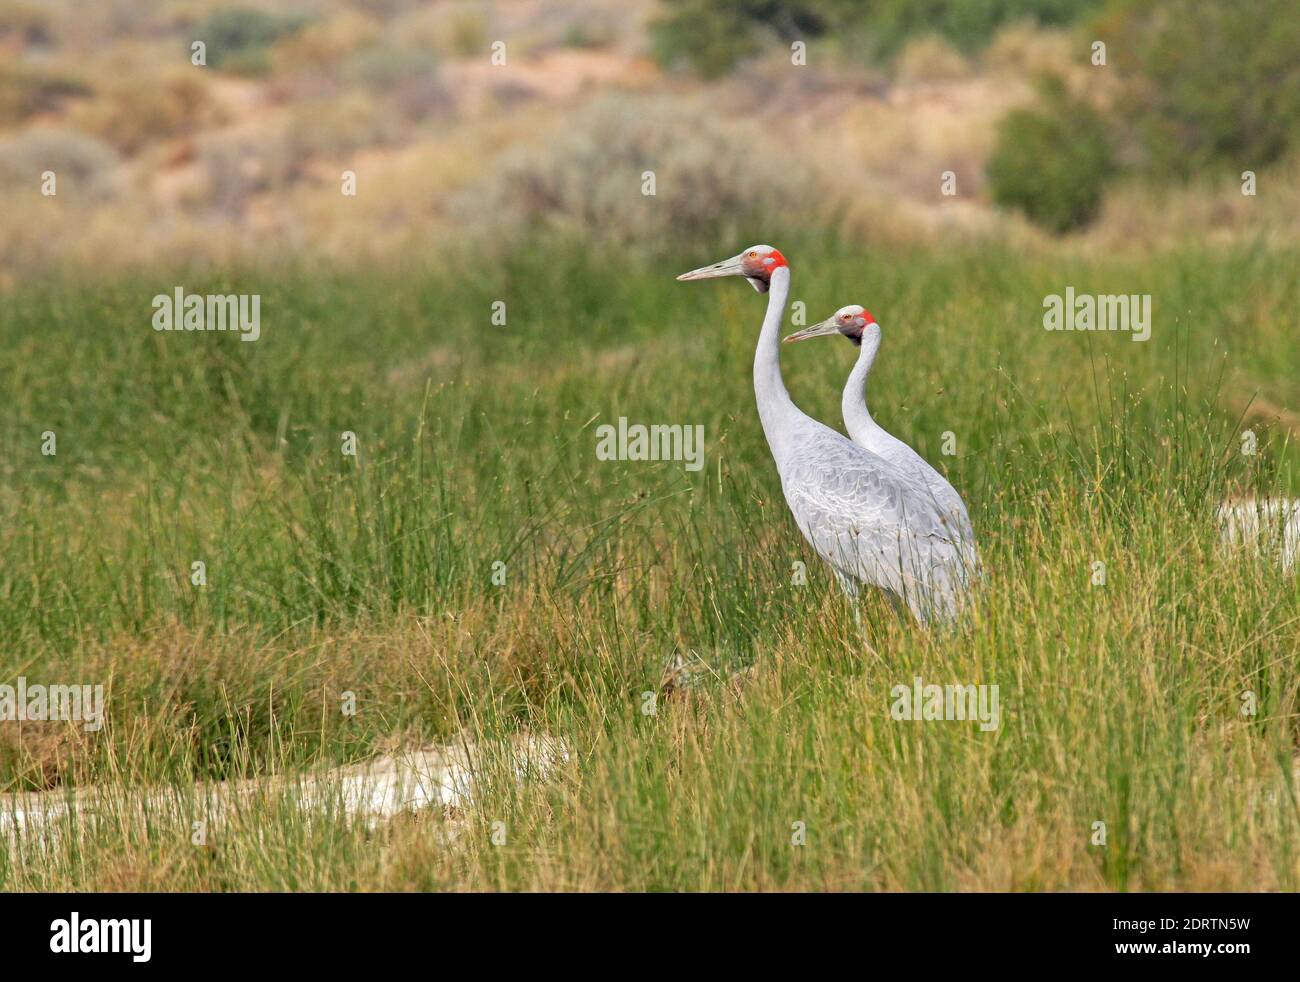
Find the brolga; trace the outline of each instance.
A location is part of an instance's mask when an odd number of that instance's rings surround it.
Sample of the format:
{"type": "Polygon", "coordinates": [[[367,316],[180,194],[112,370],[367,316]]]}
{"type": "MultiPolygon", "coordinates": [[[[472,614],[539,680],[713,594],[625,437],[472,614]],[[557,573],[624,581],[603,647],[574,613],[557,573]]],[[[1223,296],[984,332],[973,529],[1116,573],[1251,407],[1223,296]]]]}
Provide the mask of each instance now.
{"type": "Polygon", "coordinates": [[[757,245],[732,258],[680,275],[679,281],[735,276],[743,277],[758,291],[769,296],[754,358],[753,379],[760,421],[779,474],[786,503],[806,540],[831,567],[848,597],[857,597],[859,584],[877,585],[906,606],[921,623],[950,618],[957,611],[966,592],[967,574],[957,536],[927,488],[871,451],[856,444],[797,409],[784,384],[780,366],[780,332],[790,289],[790,268],[784,256],[772,246],[757,245]]]}
{"type": "Polygon", "coordinates": [[[848,435],[854,443],[872,452],[925,488],[943,515],[960,546],[967,569],[974,574],[980,567],[973,530],[967,509],[960,495],[945,478],[910,446],[888,432],[873,419],[867,403],[866,384],[882,340],[882,328],[869,311],[860,305],[848,305],[837,310],[830,318],[787,336],[784,340],[789,343],[822,336],[842,335],[860,350],[843,391],[841,405],[843,420],[848,435]]]}

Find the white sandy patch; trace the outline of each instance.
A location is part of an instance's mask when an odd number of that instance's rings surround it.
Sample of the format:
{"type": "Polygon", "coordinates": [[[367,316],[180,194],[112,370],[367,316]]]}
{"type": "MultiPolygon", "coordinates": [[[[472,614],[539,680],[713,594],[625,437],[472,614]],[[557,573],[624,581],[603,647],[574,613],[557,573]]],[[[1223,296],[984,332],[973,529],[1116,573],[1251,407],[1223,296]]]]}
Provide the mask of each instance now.
{"type": "Polygon", "coordinates": [[[205,834],[217,833],[243,808],[273,799],[291,802],[307,814],[343,816],[372,828],[396,815],[438,806],[445,810],[462,808],[471,802],[481,775],[508,768],[516,780],[544,777],[557,765],[569,759],[563,743],[545,736],[519,736],[507,743],[485,745],[469,741],[396,753],[318,773],[135,790],[87,788],[0,795],[0,832],[13,844],[17,837],[37,836],[46,846],[70,820],[91,828],[102,822],[141,827],[165,821],[205,822],[205,834]]]}
{"type": "Polygon", "coordinates": [[[1300,556],[1300,500],[1283,498],[1253,499],[1226,501],[1220,505],[1217,515],[1221,540],[1227,545],[1249,547],[1279,558],[1283,571],[1290,571],[1300,556]]]}

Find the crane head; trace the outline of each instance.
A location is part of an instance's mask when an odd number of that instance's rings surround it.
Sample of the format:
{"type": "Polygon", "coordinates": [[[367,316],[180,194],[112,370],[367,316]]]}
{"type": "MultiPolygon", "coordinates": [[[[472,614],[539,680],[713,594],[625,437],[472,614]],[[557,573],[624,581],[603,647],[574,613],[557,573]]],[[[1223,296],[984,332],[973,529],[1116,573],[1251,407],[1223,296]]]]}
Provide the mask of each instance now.
{"type": "Polygon", "coordinates": [[[872,327],[879,328],[872,314],[859,304],[842,307],[826,320],[789,335],[784,339],[784,343],[788,343],[806,340],[810,338],[838,333],[846,337],[856,346],[861,344],[865,333],[872,327]]]}
{"type": "Polygon", "coordinates": [[[772,274],[777,268],[788,267],[788,263],[779,250],[767,245],[755,245],[732,258],[679,275],[677,280],[688,281],[729,276],[743,276],[760,294],[768,291],[772,274]]]}

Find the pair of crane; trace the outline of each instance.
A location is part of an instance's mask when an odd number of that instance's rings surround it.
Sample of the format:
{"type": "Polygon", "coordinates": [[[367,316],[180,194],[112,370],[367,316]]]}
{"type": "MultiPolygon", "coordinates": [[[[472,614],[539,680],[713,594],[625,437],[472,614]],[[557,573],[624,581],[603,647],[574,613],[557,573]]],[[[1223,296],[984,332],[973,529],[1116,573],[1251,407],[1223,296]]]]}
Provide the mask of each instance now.
{"type": "Polygon", "coordinates": [[[979,574],[979,559],[967,508],[951,484],[905,443],[875,423],[865,403],[865,385],[881,341],[881,329],[869,312],[859,305],[845,306],[825,321],[786,337],[786,343],[839,333],[859,347],[859,356],[843,393],[842,410],[851,440],[800,411],[787,392],[780,369],[780,334],[790,290],[790,267],[784,256],[772,246],[756,245],[729,259],[680,275],[679,281],[740,275],[769,299],[754,358],[753,379],[761,424],[780,476],[785,499],[805,539],[830,566],[848,597],[857,598],[859,584],[875,585],[909,609],[920,623],[949,620],[957,614],[979,574]]]}

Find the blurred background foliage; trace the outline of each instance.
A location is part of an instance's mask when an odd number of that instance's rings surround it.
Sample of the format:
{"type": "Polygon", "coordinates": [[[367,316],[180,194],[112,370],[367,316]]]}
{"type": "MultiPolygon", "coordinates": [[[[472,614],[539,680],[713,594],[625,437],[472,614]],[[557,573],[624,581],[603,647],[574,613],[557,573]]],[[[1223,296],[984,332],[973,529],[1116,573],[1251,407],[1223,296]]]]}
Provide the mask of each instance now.
{"type": "Polygon", "coordinates": [[[602,246],[634,247],[638,242],[713,244],[717,249],[765,221],[773,223],[798,219],[798,193],[811,181],[808,169],[772,158],[751,156],[751,148],[762,141],[762,133],[740,121],[721,119],[701,104],[672,101],[638,102],[614,95],[603,98],[573,118],[571,127],[541,156],[523,148],[503,155],[490,179],[474,186],[453,200],[454,218],[490,241],[508,241],[513,230],[541,229],[602,246]],[[655,195],[642,194],[641,187],[652,172],[642,169],[654,160],[655,195]],[[689,141],[675,138],[683,129],[693,136],[689,141]],[[665,183],[665,194],[658,194],[658,181],[665,183]],[[744,182],[732,179],[743,171],[744,182]]]}
{"type": "Polygon", "coordinates": [[[299,14],[282,14],[266,12],[256,9],[230,7],[216,10],[196,25],[194,35],[212,50],[206,61],[211,66],[256,74],[264,72],[269,68],[270,49],[275,42],[285,36],[296,34],[308,24],[308,18],[299,14]]]}
{"type": "Polygon", "coordinates": [[[1300,13],[1290,0],[1249,0],[1231,5],[1204,0],[892,0],[759,0],[721,5],[698,0],[665,0],[663,13],[650,27],[657,57],[668,68],[688,68],[704,78],[721,77],[771,42],[824,38],[850,60],[893,63],[910,40],[937,36],[968,56],[982,51],[1003,26],[1028,22],[1040,27],[1068,27],[1107,43],[1124,83],[1104,115],[1065,94],[1060,75],[1049,74],[1041,106],[1011,112],[1002,124],[989,171],[993,201],[1020,209],[1043,228],[1062,233],[1086,224],[1099,213],[1104,185],[1122,173],[1113,156],[1117,140],[1135,144],[1141,169],[1157,178],[1171,173],[1183,177],[1253,162],[1256,167],[1274,162],[1294,146],[1300,127],[1300,13]]]}
{"type": "Polygon", "coordinates": [[[789,220],[860,240],[917,244],[984,238],[1108,249],[1241,234],[1293,241],[1300,219],[1300,14],[1292,0],[866,0],[595,0],[589,3],[386,0],[168,0],[148,7],[116,0],[89,8],[67,1],[0,0],[0,270],[0,288],[38,270],[176,262],[217,266],[236,258],[322,257],[334,262],[416,258],[437,240],[507,245],[542,230],[657,255],[789,220]],[[1240,194],[1243,171],[1256,172],[1271,196],[1267,211],[1240,194]],[[64,177],[56,200],[40,194],[40,174],[52,168],[64,177]],[[356,199],[339,194],[344,171],[359,175],[356,199]],[[206,66],[190,63],[195,41],[205,44],[206,66]],[[497,41],[508,45],[505,65],[489,60],[497,41]],[[656,173],[655,196],[641,193],[645,171],[656,173]],[[795,41],[805,45],[802,65],[791,57],[795,41]],[[950,173],[957,193],[940,191],[950,173]]]}
{"type": "Polygon", "coordinates": [[[1185,177],[1204,169],[1250,160],[1262,165],[1273,163],[1294,147],[1300,131],[1300,8],[1286,0],[1247,0],[1232,4],[1205,3],[1198,0],[1176,0],[1155,4],[1129,0],[1097,25],[1102,38],[1111,38],[1117,65],[1131,80],[1119,105],[1143,147],[1147,169],[1155,174],[1173,172],[1185,177]]]}
{"type": "Polygon", "coordinates": [[[1005,24],[1029,20],[1043,26],[1065,25],[1098,8],[1104,0],[742,0],[738,3],[718,4],[702,0],[664,0],[665,12],[653,23],[652,32],[660,57],[668,63],[685,63],[705,75],[723,74],[760,46],[758,37],[767,32],[785,41],[813,38],[835,38],[858,47],[861,54],[874,58],[892,58],[911,38],[934,33],[967,53],[979,50],[1005,24]]]}
{"type": "Polygon", "coordinates": [[[1103,117],[1089,105],[1069,96],[1057,79],[1044,84],[1043,109],[1014,109],[1000,124],[997,147],[987,166],[993,200],[998,204],[1021,209],[1033,222],[1061,234],[1090,222],[1100,210],[1105,185],[1117,171],[1114,149],[1103,117]]]}

